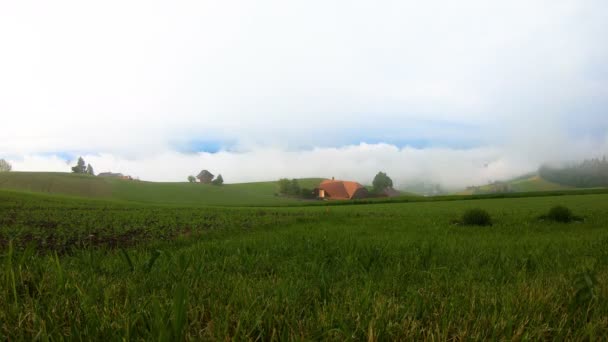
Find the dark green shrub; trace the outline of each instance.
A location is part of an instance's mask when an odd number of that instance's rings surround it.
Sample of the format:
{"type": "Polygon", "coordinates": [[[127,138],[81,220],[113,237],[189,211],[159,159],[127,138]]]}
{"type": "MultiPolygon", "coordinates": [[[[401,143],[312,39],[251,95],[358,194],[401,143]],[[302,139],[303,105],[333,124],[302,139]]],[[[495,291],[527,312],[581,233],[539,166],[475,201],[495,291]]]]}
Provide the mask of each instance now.
{"type": "Polygon", "coordinates": [[[317,197],[315,193],[312,189],[304,188],[303,187],[300,191],[300,197],[304,199],[316,199],[317,197]]]}
{"type": "Polygon", "coordinates": [[[568,223],[575,220],[576,218],[573,214],[571,210],[567,207],[558,205],[551,208],[545,218],[555,222],[568,223]]]}
{"type": "Polygon", "coordinates": [[[296,196],[300,195],[301,190],[298,182],[296,178],[291,180],[285,178],[278,180],[279,189],[279,193],[285,195],[292,196],[296,196]]]}
{"type": "Polygon", "coordinates": [[[477,208],[472,208],[474,209],[469,209],[464,212],[461,223],[465,225],[488,226],[492,225],[491,215],[485,210],[477,208]]]}

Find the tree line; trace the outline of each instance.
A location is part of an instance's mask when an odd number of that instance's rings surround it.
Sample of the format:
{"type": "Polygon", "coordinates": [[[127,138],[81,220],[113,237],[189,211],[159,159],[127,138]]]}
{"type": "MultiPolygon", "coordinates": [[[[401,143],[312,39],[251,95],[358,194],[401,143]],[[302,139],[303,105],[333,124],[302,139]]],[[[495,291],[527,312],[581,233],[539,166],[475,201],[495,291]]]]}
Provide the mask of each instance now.
{"type": "MultiPolygon", "coordinates": [[[[93,167],[89,164],[86,164],[83,158],[79,156],[76,166],[71,167],[72,173],[95,175],[93,167]]],[[[4,159],[0,159],[0,172],[8,172],[12,171],[12,166],[9,162],[4,159]]]]}
{"type": "Polygon", "coordinates": [[[283,195],[289,196],[298,197],[309,199],[315,198],[314,190],[307,188],[301,188],[297,179],[290,180],[286,178],[283,178],[278,181],[279,189],[279,193],[283,195]]]}
{"type": "Polygon", "coordinates": [[[558,168],[545,165],[539,169],[539,174],[542,178],[555,183],[576,187],[604,187],[608,186],[608,161],[605,156],[601,159],[598,158],[586,160],[580,163],[558,168]]]}
{"type": "Polygon", "coordinates": [[[94,170],[91,164],[86,164],[83,158],[79,156],[79,158],[76,165],[71,168],[72,172],[72,173],[81,174],[86,174],[93,175],[94,177],[95,173],[94,170]]]}

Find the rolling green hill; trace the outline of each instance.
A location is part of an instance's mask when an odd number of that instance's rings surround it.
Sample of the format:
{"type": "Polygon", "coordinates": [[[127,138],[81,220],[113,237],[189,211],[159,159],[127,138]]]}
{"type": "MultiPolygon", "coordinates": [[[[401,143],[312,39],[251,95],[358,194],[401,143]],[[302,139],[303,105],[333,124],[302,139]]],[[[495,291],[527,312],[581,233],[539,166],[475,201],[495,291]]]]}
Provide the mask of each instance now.
{"type": "Polygon", "coordinates": [[[458,194],[465,195],[489,193],[500,192],[496,190],[502,185],[511,192],[525,192],[548,191],[575,190],[576,188],[551,182],[546,180],[535,174],[532,174],[517,178],[508,181],[495,184],[490,184],[467,189],[458,193],[458,194]]]}
{"type": "MultiPolygon", "coordinates": [[[[308,204],[315,203],[278,195],[278,182],[259,182],[232,184],[226,184],[222,186],[174,182],[152,182],[123,180],[65,173],[31,172],[0,173],[0,190],[8,190],[104,200],[148,204],[191,206],[264,206],[308,204]]],[[[576,190],[576,188],[561,185],[547,181],[536,175],[526,175],[500,184],[506,184],[512,193],[542,193],[569,190],[576,190]]],[[[424,200],[420,196],[404,193],[397,197],[369,199],[361,202],[406,202],[424,200]]],[[[460,192],[455,195],[480,195],[501,193],[492,187],[496,185],[484,185],[460,192]]],[[[323,179],[319,178],[298,179],[302,188],[314,188],[323,179]]]]}
{"type": "Polygon", "coordinates": [[[566,190],[575,189],[574,187],[563,185],[545,180],[539,176],[537,175],[524,179],[515,180],[510,182],[511,186],[512,186],[514,191],[519,192],[542,191],[549,191],[566,190]]]}
{"type": "MultiPolygon", "coordinates": [[[[278,186],[276,182],[263,182],[232,184],[227,184],[220,186],[186,183],[172,183],[133,181],[64,173],[12,172],[8,173],[0,173],[0,189],[66,195],[71,196],[156,204],[183,205],[276,205],[294,203],[300,200],[275,195],[278,191],[278,186]]],[[[321,178],[299,179],[300,186],[306,188],[313,188],[321,182],[321,178]]]]}

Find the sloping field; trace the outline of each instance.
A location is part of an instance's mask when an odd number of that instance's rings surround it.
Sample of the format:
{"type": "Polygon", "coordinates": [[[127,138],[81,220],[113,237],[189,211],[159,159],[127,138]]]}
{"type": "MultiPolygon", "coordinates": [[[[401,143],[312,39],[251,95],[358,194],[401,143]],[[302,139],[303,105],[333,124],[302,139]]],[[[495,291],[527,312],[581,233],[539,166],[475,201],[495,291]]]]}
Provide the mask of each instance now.
{"type": "Polygon", "coordinates": [[[514,191],[520,192],[543,191],[552,191],[565,190],[576,189],[576,188],[551,182],[544,179],[537,175],[526,179],[511,181],[510,184],[514,191]]]}
{"type": "Polygon", "coordinates": [[[73,196],[110,199],[112,196],[112,184],[106,179],[84,175],[62,173],[10,172],[7,173],[0,173],[0,189],[55,194],[69,195],[73,196]]]}
{"type": "MultiPolygon", "coordinates": [[[[155,204],[184,205],[278,205],[286,203],[297,203],[298,200],[276,195],[278,191],[278,186],[276,182],[265,182],[230,184],[219,186],[185,183],[166,183],[122,180],[64,173],[9,172],[0,174],[0,189],[64,195],[155,204]]],[[[301,187],[313,188],[320,183],[321,179],[300,179],[299,183],[301,187]]]]}
{"type": "MultiPolygon", "coordinates": [[[[573,190],[577,188],[551,182],[544,179],[537,175],[529,175],[531,176],[521,177],[508,181],[504,182],[504,184],[509,186],[512,191],[517,192],[525,192],[548,191],[554,191],[573,190]]],[[[493,193],[493,185],[484,185],[477,188],[477,192],[484,193],[493,193]]],[[[474,191],[470,190],[466,190],[456,193],[460,195],[470,195],[474,194],[474,191]]]]}

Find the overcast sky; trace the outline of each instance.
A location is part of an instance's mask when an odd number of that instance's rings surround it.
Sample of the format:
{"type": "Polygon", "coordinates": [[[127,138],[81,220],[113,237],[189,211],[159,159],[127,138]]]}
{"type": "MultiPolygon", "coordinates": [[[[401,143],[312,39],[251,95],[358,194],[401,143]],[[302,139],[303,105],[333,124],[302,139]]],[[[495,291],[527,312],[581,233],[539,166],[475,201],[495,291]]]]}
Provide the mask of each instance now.
{"type": "Polygon", "coordinates": [[[149,1],[19,1],[0,1],[0,157],[11,161],[15,170],[69,171],[68,164],[81,155],[99,171],[123,172],[154,181],[180,181],[204,168],[223,175],[227,182],[266,180],[282,177],[335,176],[369,183],[377,171],[386,170],[399,186],[418,180],[432,180],[453,187],[512,177],[537,168],[542,162],[559,162],[608,154],[608,0],[582,0],[340,1],[149,1]]]}

